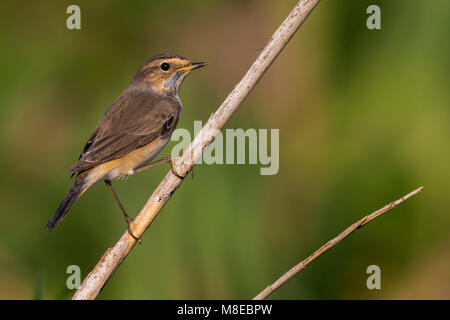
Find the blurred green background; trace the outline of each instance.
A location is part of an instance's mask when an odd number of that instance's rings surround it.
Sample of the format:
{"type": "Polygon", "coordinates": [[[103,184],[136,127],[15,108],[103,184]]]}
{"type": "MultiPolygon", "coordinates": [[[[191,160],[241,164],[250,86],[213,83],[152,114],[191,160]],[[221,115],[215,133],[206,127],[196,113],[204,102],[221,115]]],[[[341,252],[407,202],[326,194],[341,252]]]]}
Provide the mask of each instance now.
{"type": "MultiPolygon", "coordinates": [[[[227,128],[280,128],[280,171],[274,176],[259,176],[260,165],[200,165],[195,168],[195,179],[186,180],[143,237],[143,244],[135,248],[99,295],[99,299],[250,299],[267,285],[356,220],[423,184],[426,190],[349,237],[272,295],[272,299],[361,299],[450,298],[450,167],[450,85],[450,1],[322,1],[228,124],[227,128]],[[366,29],[366,7],[372,3],[381,6],[382,30],[366,29]],[[366,268],[373,263],[381,267],[381,290],[366,289],[366,268]]],[[[105,110],[126,87],[142,62],[155,54],[170,52],[210,63],[208,67],[189,76],[179,92],[184,108],[178,127],[193,130],[193,120],[207,120],[239,80],[297,1],[286,1],[56,1],[22,2],[9,0],[0,2],[0,145],[2,152],[0,159],[0,299],[69,299],[75,292],[66,288],[67,265],[79,265],[84,279],[107,248],[115,244],[125,229],[124,221],[108,190],[99,183],[78,200],[65,220],[50,233],[43,229],[71,184],[67,173],[105,110]],[[72,3],[81,6],[81,30],[66,29],[66,7],[72,3]]],[[[162,166],[114,184],[128,212],[134,217],[169,168],[162,166]]],[[[160,155],[169,155],[173,141],[160,155]]]]}

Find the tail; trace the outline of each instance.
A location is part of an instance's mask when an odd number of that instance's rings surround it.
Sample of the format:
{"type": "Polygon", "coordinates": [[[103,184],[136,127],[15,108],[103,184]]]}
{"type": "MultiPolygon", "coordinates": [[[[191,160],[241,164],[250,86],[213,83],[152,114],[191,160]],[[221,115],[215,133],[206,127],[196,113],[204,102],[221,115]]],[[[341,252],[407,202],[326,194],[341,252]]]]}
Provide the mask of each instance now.
{"type": "Polygon", "coordinates": [[[60,204],[56,211],[50,219],[46,227],[48,231],[52,230],[57,223],[63,220],[63,219],[70,209],[74,203],[84,192],[88,187],[85,182],[86,175],[83,173],[77,175],[74,182],[64,198],[60,204]]]}

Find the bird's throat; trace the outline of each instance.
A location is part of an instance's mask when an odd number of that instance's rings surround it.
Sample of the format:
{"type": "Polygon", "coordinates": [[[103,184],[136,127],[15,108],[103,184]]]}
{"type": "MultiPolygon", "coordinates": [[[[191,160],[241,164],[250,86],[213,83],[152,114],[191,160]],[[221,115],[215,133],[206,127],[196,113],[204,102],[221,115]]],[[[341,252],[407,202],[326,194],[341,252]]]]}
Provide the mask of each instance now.
{"type": "Polygon", "coordinates": [[[184,72],[180,71],[181,72],[176,72],[170,79],[164,82],[164,88],[168,89],[171,88],[175,90],[177,92],[180,86],[185,74],[184,72]]]}

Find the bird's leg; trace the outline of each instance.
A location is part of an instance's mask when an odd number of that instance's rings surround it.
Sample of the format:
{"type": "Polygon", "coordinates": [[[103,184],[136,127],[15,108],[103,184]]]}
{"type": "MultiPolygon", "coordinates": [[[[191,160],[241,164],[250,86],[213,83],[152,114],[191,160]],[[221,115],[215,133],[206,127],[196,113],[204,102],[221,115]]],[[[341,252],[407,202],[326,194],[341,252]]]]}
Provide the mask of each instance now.
{"type": "Polygon", "coordinates": [[[105,180],[105,183],[106,185],[113,195],[114,198],[121,210],[124,216],[125,220],[127,224],[127,230],[130,235],[136,240],[140,243],[141,243],[141,239],[135,236],[132,232],[130,226],[130,224],[133,220],[126,212],[119,199],[115,191],[112,186],[111,181],[107,180],[105,180]]]}
{"type": "MultiPolygon", "coordinates": [[[[181,175],[176,171],[175,166],[175,159],[180,159],[178,158],[173,158],[169,156],[151,163],[135,169],[133,175],[141,172],[147,169],[155,166],[161,164],[165,163],[170,162],[171,168],[171,172],[177,177],[182,180],[187,176],[185,175],[181,175]]],[[[191,168],[192,176],[193,178],[193,171],[191,168]]]]}

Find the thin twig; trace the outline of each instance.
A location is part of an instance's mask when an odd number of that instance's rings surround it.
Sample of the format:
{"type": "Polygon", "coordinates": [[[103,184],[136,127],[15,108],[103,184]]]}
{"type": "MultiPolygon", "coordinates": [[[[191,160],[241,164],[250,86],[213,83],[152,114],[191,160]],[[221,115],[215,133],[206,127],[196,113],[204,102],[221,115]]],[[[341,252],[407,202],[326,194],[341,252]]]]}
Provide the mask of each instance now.
{"type": "Polygon", "coordinates": [[[336,237],[329,241],[304,260],[299,263],[288,271],[272,284],[267,287],[256,296],[252,300],[263,300],[275,290],[281,286],[294,276],[297,274],[313,261],[342,240],[348,236],[354,231],[360,228],[384,213],[394,208],[409,198],[417,194],[423,190],[423,187],[419,187],[401,198],[364,217],[347,228],[336,237]]]}
{"type": "MultiPolygon", "coordinates": [[[[238,108],[241,103],[254,87],[314,8],[320,0],[300,0],[273,35],[268,43],[242,79],[228,96],[217,111],[211,117],[183,154],[175,168],[177,172],[189,172],[206,148],[214,139],[217,134],[224,126],[238,108]]],[[[73,297],[73,299],[95,299],[103,287],[135,245],[137,241],[126,231],[113,248],[109,248],[91,272],[85,279],[73,297]]],[[[181,180],[169,172],[155,190],[131,225],[134,235],[140,238],[145,231],[181,183],[181,180]]]]}

